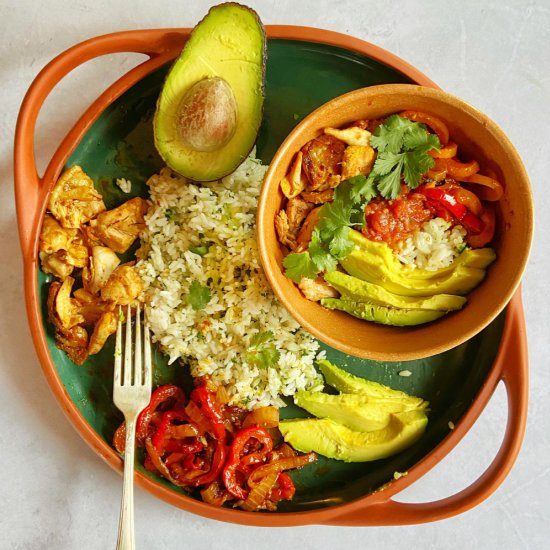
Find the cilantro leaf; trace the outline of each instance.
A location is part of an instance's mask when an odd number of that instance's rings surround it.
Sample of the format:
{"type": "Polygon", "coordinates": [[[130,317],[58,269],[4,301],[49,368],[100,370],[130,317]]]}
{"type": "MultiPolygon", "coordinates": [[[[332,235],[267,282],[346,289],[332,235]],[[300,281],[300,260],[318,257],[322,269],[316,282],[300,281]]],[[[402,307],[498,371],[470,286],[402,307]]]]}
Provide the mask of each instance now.
{"type": "Polygon", "coordinates": [[[349,200],[345,200],[335,192],[333,203],[325,203],[321,208],[317,227],[319,227],[320,234],[323,241],[328,241],[333,233],[341,227],[348,225],[352,211],[353,204],[349,200]]]}
{"type": "Polygon", "coordinates": [[[309,252],[296,253],[292,252],[286,256],[283,261],[283,265],[285,268],[285,276],[286,276],[298,284],[302,278],[302,277],[315,278],[318,272],[318,270],[311,258],[309,252]]]}
{"type": "MultiPolygon", "coordinates": [[[[353,241],[349,237],[350,227],[342,227],[336,231],[333,237],[330,242],[329,247],[330,253],[337,259],[343,259],[354,249],[355,245],[353,241]]],[[[336,268],[335,264],[332,270],[336,268]]]]}
{"type": "Polygon", "coordinates": [[[414,189],[419,186],[422,174],[426,172],[435,165],[434,159],[421,150],[417,150],[404,153],[403,173],[405,181],[410,188],[414,189]]]}
{"type": "Polygon", "coordinates": [[[197,311],[203,309],[208,304],[211,299],[211,292],[209,288],[201,285],[198,281],[194,280],[191,284],[189,290],[187,299],[192,308],[197,311]]]}
{"type": "Polygon", "coordinates": [[[313,232],[310,244],[308,249],[311,259],[319,271],[332,271],[336,269],[337,261],[325,247],[321,239],[319,229],[316,227],[313,232]]]}
{"type": "Polygon", "coordinates": [[[377,190],[373,179],[362,175],[352,177],[348,181],[352,182],[352,187],[350,191],[350,199],[356,203],[361,202],[361,198],[365,201],[360,210],[361,212],[365,205],[377,195],[377,190]]]}
{"type": "Polygon", "coordinates": [[[381,152],[399,153],[403,146],[404,137],[411,121],[398,115],[392,115],[387,118],[384,124],[378,126],[370,140],[371,146],[381,152]]]}
{"type": "Polygon", "coordinates": [[[257,334],[252,338],[250,347],[248,349],[246,355],[246,359],[248,363],[259,368],[267,368],[271,366],[276,365],[280,357],[280,353],[274,344],[270,343],[274,336],[272,331],[266,331],[257,334]]]}
{"type": "Polygon", "coordinates": [[[432,149],[438,149],[442,146],[437,136],[428,132],[424,125],[396,115],[391,115],[385,122],[376,129],[374,134],[371,138],[371,147],[378,149],[378,155],[368,180],[372,182],[384,198],[397,198],[401,190],[401,175],[406,183],[411,189],[417,188],[420,183],[422,175],[434,166],[434,160],[427,152],[432,149]]]}
{"type": "Polygon", "coordinates": [[[381,175],[378,180],[377,187],[380,193],[384,197],[393,199],[398,197],[401,191],[401,173],[404,162],[404,157],[401,156],[391,172],[381,175]]]}
{"type": "Polygon", "coordinates": [[[272,340],[274,336],[273,332],[268,330],[268,331],[261,332],[254,335],[251,340],[251,347],[255,348],[272,340]]]}

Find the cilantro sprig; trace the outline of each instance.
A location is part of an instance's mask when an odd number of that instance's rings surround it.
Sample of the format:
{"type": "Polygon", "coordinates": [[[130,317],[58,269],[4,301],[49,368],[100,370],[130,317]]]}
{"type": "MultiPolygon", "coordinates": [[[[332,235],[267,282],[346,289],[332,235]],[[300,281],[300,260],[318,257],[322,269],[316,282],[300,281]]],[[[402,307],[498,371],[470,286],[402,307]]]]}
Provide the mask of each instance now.
{"type": "Polygon", "coordinates": [[[390,199],[397,198],[401,190],[401,177],[411,189],[419,187],[421,176],[433,167],[435,163],[434,159],[427,152],[432,149],[440,149],[441,145],[437,136],[428,132],[424,125],[396,115],[392,115],[381,125],[376,129],[370,141],[371,146],[379,152],[368,180],[374,184],[382,197],[390,199]]]}
{"type": "Polygon", "coordinates": [[[435,161],[427,152],[432,149],[440,149],[441,145],[437,136],[428,132],[424,125],[394,114],[375,130],[370,140],[370,145],[377,150],[377,158],[368,177],[358,175],[342,182],[335,188],[333,201],[322,206],[307,250],[299,253],[294,252],[287,255],[283,261],[286,276],[298,284],[303,277],[314,278],[321,272],[328,272],[336,269],[337,263],[353,250],[354,244],[349,235],[350,227],[364,227],[365,222],[364,207],[378,195],[388,199],[397,198],[401,191],[401,179],[413,190],[420,185],[422,175],[434,166],[435,161]]]}
{"type": "Polygon", "coordinates": [[[266,331],[254,335],[246,354],[246,361],[250,364],[263,369],[276,365],[280,357],[280,353],[272,342],[274,335],[272,331],[266,331]]]}
{"type": "Polygon", "coordinates": [[[338,261],[346,256],[353,249],[354,245],[349,236],[350,227],[364,225],[363,207],[377,194],[374,185],[364,176],[355,176],[339,184],[335,189],[333,201],[322,206],[319,215],[319,219],[316,225],[307,251],[287,255],[283,261],[286,276],[298,283],[303,277],[314,278],[322,271],[331,271],[335,269],[338,261]]]}

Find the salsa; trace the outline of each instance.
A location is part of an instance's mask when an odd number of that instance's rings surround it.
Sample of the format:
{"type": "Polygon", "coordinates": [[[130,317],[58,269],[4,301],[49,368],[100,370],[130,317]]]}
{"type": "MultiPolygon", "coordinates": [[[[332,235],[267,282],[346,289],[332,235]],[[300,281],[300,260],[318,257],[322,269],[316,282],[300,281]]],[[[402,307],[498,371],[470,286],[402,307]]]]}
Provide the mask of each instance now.
{"type": "Polygon", "coordinates": [[[362,230],[363,235],[373,241],[384,242],[394,249],[398,248],[399,243],[415,231],[420,229],[423,223],[435,217],[434,209],[423,194],[415,192],[411,192],[407,186],[402,185],[401,195],[395,199],[386,199],[379,197],[369,202],[364,209],[366,223],[362,230]]]}

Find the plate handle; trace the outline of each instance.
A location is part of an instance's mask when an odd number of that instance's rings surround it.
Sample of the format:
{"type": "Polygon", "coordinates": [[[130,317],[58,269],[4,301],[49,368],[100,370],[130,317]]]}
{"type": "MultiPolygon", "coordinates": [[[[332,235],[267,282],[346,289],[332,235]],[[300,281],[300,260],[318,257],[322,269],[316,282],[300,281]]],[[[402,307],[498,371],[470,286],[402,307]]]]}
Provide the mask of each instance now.
{"type": "Polygon", "coordinates": [[[60,54],[45,66],[33,81],[21,105],[16,127],[14,147],[14,169],[16,208],[21,246],[26,259],[33,258],[38,231],[36,226],[41,222],[40,212],[44,197],[55,180],[66,158],[61,158],[63,146],[54,155],[43,176],[39,175],[36,166],[34,144],[36,122],[43,103],[55,86],[69,73],[84,62],[103,55],[127,52],[147,54],[148,59],[133,69],[105,92],[95,101],[68,134],[63,143],[78,143],[79,139],[105,108],[136,81],[173,58],[181,48],[189,32],[188,29],[168,29],[118,32],[90,39],[76,45],[60,54]]]}
{"type": "MultiPolygon", "coordinates": [[[[490,396],[499,382],[503,381],[507,392],[508,416],[504,438],[496,456],[482,475],[468,487],[453,495],[443,499],[426,503],[400,503],[391,498],[380,502],[350,510],[342,515],[337,515],[322,523],[345,526],[386,525],[399,525],[416,524],[444,519],[469,510],[490,496],[501,484],[511,469],[518,455],[524,435],[527,416],[528,388],[528,367],[527,344],[521,296],[521,289],[518,289],[508,306],[507,316],[500,347],[494,366],[494,376],[487,380],[486,385],[481,391],[488,391],[490,396]]],[[[407,477],[402,477],[396,484],[403,482],[393,492],[403,489],[407,484],[407,477]]],[[[477,415],[482,409],[470,412],[477,415]]],[[[444,456],[446,452],[439,455],[438,460],[444,456]]]]}

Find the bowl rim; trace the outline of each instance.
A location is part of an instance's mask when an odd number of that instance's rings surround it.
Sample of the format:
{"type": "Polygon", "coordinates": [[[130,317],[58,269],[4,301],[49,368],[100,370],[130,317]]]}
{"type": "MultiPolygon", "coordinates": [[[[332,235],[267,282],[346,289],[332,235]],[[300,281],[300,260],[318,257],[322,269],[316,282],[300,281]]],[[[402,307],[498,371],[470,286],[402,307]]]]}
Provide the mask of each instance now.
{"type": "MultiPolygon", "coordinates": [[[[37,250],[40,223],[44,214],[47,194],[79,140],[105,109],[136,82],[176,56],[191,30],[178,28],[125,31],[96,37],[76,45],[60,54],[45,67],[32,84],[23,102],[16,127],[14,156],[17,217],[23,258],[26,307],[31,333],[43,373],[58,403],[72,425],[89,446],[111,467],[121,474],[123,461],[110,445],[93,430],[70,398],[60,379],[47,346],[38,297],[37,276],[38,267],[37,250]],[[64,75],[83,62],[97,56],[122,51],[135,51],[149,55],[150,59],[124,75],[107,89],[84,113],[60,145],[42,177],[36,173],[32,146],[27,146],[33,137],[34,124],[44,98],[64,75]],[[28,178],[35,187],[29,188],[28,178]]],[[[509,471],[517,455],[525,427],[527,360],[524,322],[519,291],[509,307],[500,350],[486,382],[454,432],[409,470],[409,475],[393,482],[382,492],[366,495],[352,502],[324,509],[294,513],[267,514],[216,508],[168,489],[140,472],[136,472],[137,484],[159,498],[175,506],[208,518],[246,525],[265,526],[292,526],[323,523],[338,525],[387,525],[425,522],[452,516],[467,510],[494,492],[509,471]],[[391,501],[390,497],[411,484],[434,466],[460,441],[484,408],[499,380],[503,378],[506,366],[503,347],[504,341],[514,341],[514,350],[520,353],[516,396],[515,435],[499,455],[501,461],[492,468],[492,473],[469,499],[455,498],[442,508],[417,510],[416,514],[407,513],[381,518],[375,514],[363,513],[368,509],[375,511],[391,501]]],[[[327,44],[355,51],[398,69],[413,80],[435,86],[433,82],[416,69],[396,56],[372,44],[344,34],[308,27],[277,25],[266,25],[267,37],[327,44]]]]}
{"type": "MultiPolygon", "coordinates": [[[[489,325],[505,308],[518,288],[527,265],[532,245],[534,228],[534,214],[533,197],[527,172],[519,154],[510,140],[498,124],[487,115],[469,103],[441,89],[412,84],[383,84],[354,90],[336,97],[317,108],[308,115],[289,133],[276,152],[266,173],[259,197],[256,220],[258,249],[263,268],[270,285],[277,297],[298,323],[308,332],[326,344],[343,352],[360,358],[382,361],[401,361],[416,360],[433,356],[442,353],[460,345],[473,337],[489,325]],[[295,137],[310,128],[319,125],[319,120],[326,112],[347,104],[357,98],[367,100],[382,94],[404,94],[414,94],[444,102],[451,102],[478,120],[503,143],[517,171],[519,179],[527,183],[525,191],[527,214],[524,233],[527,239],[516,259],[518,267],[506,290],[495,308],[478,323],[462,331],[450,340],[442,341],[436,345],[418,345],[421,340],[415,339],[415,347],[401,352],[372,350],[361,346],[345,343],[332,334],[319,329],[318,325],[302,314],[299,305],[301,301],[296,301],[286,292],[278,263],[273,256],[264,236],[269,225],[274,222],[264,214],[270,202],[270,191],[280,183],[274,180],[274,175],[279,169],[279,164],[288,154],[296,151],[295,137]]],[[[437,325],[438,321],[434,321],[433,326],[437,325]]]]}

